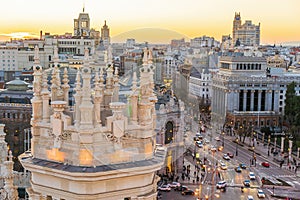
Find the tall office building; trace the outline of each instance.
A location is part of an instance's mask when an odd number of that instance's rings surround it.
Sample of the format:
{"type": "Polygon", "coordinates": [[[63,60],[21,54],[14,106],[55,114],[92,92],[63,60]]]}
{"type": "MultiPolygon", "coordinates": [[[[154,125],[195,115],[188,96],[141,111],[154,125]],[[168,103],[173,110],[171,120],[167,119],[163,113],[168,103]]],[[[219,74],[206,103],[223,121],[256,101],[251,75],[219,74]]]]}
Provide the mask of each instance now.
{"type": "Polygon", "coordinates": [[[260,22],[259,25],[252,24],[252,21],[250,20],[246,20],[244,24],[242,24],[240,13],[235,13],[235,16],[233,22],[233,31],[232,33],[233,37],[233,41],[232,45],[236,46],[239,45],[251,46],[260,45],[260,22]]]}
{"type": "Polygon", "coordinates": [[[92,79],[92,73],[87,48],[85,52],[85,57],[83,65],[77,72],[75,87],[75,104],[73,108],[67,103],[69,98],[69,84],[67,68],[65,68],[62,81],[59,75],[58,63],[54,63],[51,75],[51,84],[49,92],[48,85],[47,73],[39,64],[38,47],[35,51],[34,80],[34,96],[32,100],[33,113],[31,122],[32,126],[31,154],[22,154],[19,159],[26,170],[31,171],[31,188],[26,189],[31,199],[74,200],[86,199],[93,200],[123,200],[127,199],[136,200],[140,199],[147,200],[155,200],[157,196],[157,184],[159,177],[155,174],[164,164],[166,153],[164,148],[156,146],[155,119],[156,121],[155,103],[157,99],[154,90],[152,57],[145,48],[144,53],[143,64],[140,69],[140,78],[138,87],[136,74],[134,74],[129,97],[129,103],[125,104],[119,101],[119,81],[118,70],[113,68],[111,56],[111,52],[108,52],[108,61],[105,73],[103,69],[93,74],[95,79],[92,79]]]}
{"type": "Polygon", "coordinates": [[[90,21],[89,14],[84,12],[84,8],[83,7],[83,12],[79,14],[79,15],[78,19],[74,19],[74,36],[90,36],[90,21]]]}
{"type": "Polygon", "coordinates": [[[110,31],[106,23],[106,19],[105,22],[105,23],[101,29],[101,40],[102,40],[105,47],[107,48],[109,46],[110,42],[110,31]]]}

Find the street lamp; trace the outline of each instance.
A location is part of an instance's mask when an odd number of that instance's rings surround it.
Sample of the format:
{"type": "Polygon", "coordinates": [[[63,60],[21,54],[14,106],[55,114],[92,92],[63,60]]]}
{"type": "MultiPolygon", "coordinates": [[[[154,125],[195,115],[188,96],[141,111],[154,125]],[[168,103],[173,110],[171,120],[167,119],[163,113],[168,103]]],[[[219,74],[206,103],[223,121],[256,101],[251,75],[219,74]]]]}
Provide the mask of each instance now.
{"type": "Polygon", "coordinates": [[[224,148],[224,134],[225,134],[223,130],[222,134],[222,138],[223,136],[222,141],[222,145],[224,148]]]}
{"type": "Polygon", "coordinates": [[[268,156],[270,156],[270,140],[271,142],[270,138],[270,134],[268,137],[268,156]]]}
{"type": "Polygon", "coordinates": [[[236,156],[238,156],[238,138],[237,136],[235,142],[236,140],[236,156]]]}

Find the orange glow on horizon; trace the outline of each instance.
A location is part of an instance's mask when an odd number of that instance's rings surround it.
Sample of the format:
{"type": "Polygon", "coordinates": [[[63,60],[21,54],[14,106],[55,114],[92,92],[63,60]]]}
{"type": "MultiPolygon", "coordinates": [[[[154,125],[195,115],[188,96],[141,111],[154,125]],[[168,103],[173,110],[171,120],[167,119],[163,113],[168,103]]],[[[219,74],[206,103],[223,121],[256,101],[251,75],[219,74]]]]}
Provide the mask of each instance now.
{"type": "Polygon", "coordinates": [[[61,162],[64,162],[65,154],[64,152],[60,152],[57,148],[53,148],[50,150],[46,150],[47,158],[50,160],[61,162]]]}

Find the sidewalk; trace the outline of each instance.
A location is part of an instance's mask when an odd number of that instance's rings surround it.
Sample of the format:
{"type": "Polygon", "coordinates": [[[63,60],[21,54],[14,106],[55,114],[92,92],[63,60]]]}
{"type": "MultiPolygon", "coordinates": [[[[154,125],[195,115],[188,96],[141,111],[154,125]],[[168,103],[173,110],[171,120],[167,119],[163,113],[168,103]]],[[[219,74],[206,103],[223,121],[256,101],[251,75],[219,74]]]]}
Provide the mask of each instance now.
{"type": "MultiPolygon", "coordinates": [[[[268,157],[268,151],[270,151],[270,149],[268,149],[268,145],[264,146],[264,144],[259,141],[258,140],[258,145],[256,142],[254,152],[255,150],[256,154],[267,159],[274,164],[275,164],[278,166],[280,166],[280,164],[276,162],[273,161],[273,154],[271,154],[271,151],[268,157]]],[[[292,165],[289,167],[285,162],[282,166],[282,169],[284,169],[295,172],[295,167],[296,166],[292,165]]],[[[230,141],[232,141],[236,139],[236,136],[232,136],[226,135],[225,138],[230,141]]],[[[252,146],[249,146],[248,138],[246,138],[245,141],[246,142],[242,144],[245,146],[243,147],[248,149],[248,148],[252,146]]],[[[300,177],[300,169],[298,168],[295,174],[296,176],[300,177]]],[[[300,163],[300,160],[298,159],[297,158],[297,163],[300,163]]]]}

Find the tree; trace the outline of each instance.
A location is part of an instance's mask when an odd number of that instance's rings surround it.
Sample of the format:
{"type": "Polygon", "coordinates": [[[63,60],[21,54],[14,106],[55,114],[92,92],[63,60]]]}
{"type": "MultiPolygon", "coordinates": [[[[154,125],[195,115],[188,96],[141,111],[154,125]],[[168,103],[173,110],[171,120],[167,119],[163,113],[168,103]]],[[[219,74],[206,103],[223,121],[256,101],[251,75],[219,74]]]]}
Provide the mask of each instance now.
{"type": "Polygon", "coordinates": [[[288,127],[288,129],[289,133],[293,135],[296,140],[299,132],[300,132],[300,96],[297,96],[295,91],[295,87],[296,83],[295,82],[291,82],[287,87],[285,102],[285,109],[284,118],[285,122],[288,127]]]}

